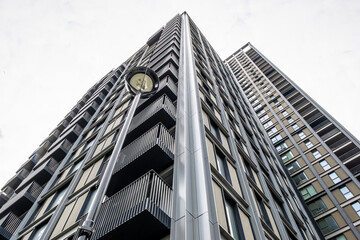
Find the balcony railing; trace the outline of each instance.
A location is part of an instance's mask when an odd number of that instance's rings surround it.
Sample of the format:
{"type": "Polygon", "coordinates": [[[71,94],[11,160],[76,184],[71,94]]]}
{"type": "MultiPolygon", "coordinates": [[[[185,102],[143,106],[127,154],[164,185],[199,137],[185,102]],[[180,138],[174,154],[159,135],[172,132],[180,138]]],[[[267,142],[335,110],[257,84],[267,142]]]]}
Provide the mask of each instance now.
{"type": "Polygon", "coordinates": [[[177,97],[177,87],[172,79],[168,76],[165,79],[161,80],[159,84],[159,88],[157,92],[151,98],[145,99],[141,99],[135,113],[136,114],[144,109],[148,106],[156,99],[162,96],[162,95],[166,95],[171,101],[175,101],[177,97]]]}
{"type": "Polygon", "coordinates": [[[25,187],[32,182],[35,181],[39,184],[42,185],[49,181],[51,177],[52,176],[59,165],[59,162],[58,162],[52,158],[48,160],[48,162],[37,168],[28,175],[22,182],[18,187],[15,192],[17,193],[19,192],[25,187]]]}
{"type": "Polygon", "coordinates": [[[133,181],[138,177],[152,169],[159,172],[165,169],[173,164],[174,154],[173,155],[174,147],[174,138],[162,124],[158,124],[126,147],[121,151],[120,156],[116,164],[107,194],[110,196],[120,189],[133,181]]]}
{"type": "Polygon", "coordinates": [[[9,214],[4,217],[0,220],[0,239],[10,239],[12,235],[20,224],[21,223],[21,219],[14,214],[10,212],[9,214]]]}
{"type": "Polygon", "coordinates": [[[18,216],[20,216],[28,210],[32,205],[41,192],[42,191],[42,187],[38,184],[34,182],[25,188],[17,194],[14,194],[3,206],[0,210],[0,218],[11,212],[17,215],[18,216]]]}
{"type": "Polygon", "coordinates": [[[172,188],[164,182],[155,172],[152,171],[147,173],[130,184],[105,201],[100,208],[98,217],[95,222],[95,232],[92,239],[159,239],[169,234],[172,205],[172,188]]]}
{"type": "Polygon", "coordinates": [[[155,125],[160,122],[167,128],[170,129],[175,123],[175,117],[176,111],[175,107],[170,99],[165,95],[156,100],[151,104],[139,113],[135,115],[130,126],[124,145],[125,146],[134,140],[138,137],[143,133],[147,131],[155,125]]]}

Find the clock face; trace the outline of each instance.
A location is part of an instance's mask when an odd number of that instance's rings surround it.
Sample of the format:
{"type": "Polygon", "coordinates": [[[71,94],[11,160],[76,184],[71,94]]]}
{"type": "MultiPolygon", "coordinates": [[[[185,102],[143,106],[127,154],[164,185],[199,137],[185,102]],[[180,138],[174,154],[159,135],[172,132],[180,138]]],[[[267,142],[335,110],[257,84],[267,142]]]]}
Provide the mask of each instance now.
{"type": "Polygon", "coordinates": [[[146,93],[152,91],[154,87],[154,83],[152,79],[147,75],[143,73],[138,73],[131,77],[129,84],[136,90],[139,91],[146,93]]]}

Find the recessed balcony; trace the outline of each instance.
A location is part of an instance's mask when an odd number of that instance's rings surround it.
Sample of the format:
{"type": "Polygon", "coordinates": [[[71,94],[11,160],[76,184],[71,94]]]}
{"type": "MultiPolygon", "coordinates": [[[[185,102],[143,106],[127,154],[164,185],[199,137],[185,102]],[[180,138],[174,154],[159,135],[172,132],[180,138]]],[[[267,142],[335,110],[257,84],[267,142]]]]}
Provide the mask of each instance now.
{"type": "Polygon", "coordinates": [[[174,138],[162,124],[159,124],[154,127],[127,146],[123,148],[114,169],[112,178],[108,188],[107,195],[111,196],[113,194],[123,187],[130,183],[140,176],[152,169],[159,172],[165,169],[173,164],[174,156],[173,152],[174,150],[174,138]]]}
{"type": "Polygon", "coordinates": [[[10,239],[12,235],[20,224],[21,223],[21,219],[14,214],[10,212],[0,220],[0,240],[6,240],[10,239]]]}
{"type": "Polygon", "coordinates": [[[95,231],[93,239],[160,239],[170,233],[170,226],[172,203],[172,188],[164,182],[155,172],[151,171],[136,180],[106,200],[102,205],[95,223],[95,231]]]}
{"type": "Polygon", "coordinates": [[[72,145],[72,143],[66,139],[64,139],[64,140],[56,145],[54,145],[50,148],[48,152],[42,159],[35,167],[35,169],[39,167],[42,164],[43,160],[51,158],[55,159],[57,161],[61,161],[66,155],[70,149],[72,145]]]}
{"type": "Polygon", "coordinates": [[[82,132],[83,128],[79,125],[81,124],[73,124],[68,127],[68,128],[63,131],[61,135],[54,143],[54,146],[65,139],[72,143],[79,137],[82,132]]]}
{"type": "Polygon", "coordinates": [[[16,189],[24,179],[28,176],[29,172],[29,171],[23,168],[22,168],[4,185],[7,186],[8,186],[14,189],[16,189]]]}
{"type": "Polygon", "coordinates": [[[170,99],[165,95],[156,100],[143,110],[135,115],[129,128],[127,136],[125,140],[124,145],[125,146],[137,138],[157,124],[161,123],[168,129],[175,125],[175,117],[176,111],[175,107],[170,99]]]}
{"type": "Polygon", "coordinates": [[[14,194],[3,206],[0,210],[0,218],[3,217],[10,212],[14,213],[15,215],[20,216],[24,213],[29,210],[32,205],[41,192],[42,191],[42,187],[34,181],[33,183],[29,185],[17,194],[14,194]]]}
{"type": "Polygon", "coordinates": [[[18,187],[15,192],[17,193],[19,192],[29,184],[34,181],[41,185],[42,185],[49,181],[52,176],[59,165],[59,163],[55,160],[51,158],[47,161],[47,162],[38,167],[27,176],[18,187]]]}

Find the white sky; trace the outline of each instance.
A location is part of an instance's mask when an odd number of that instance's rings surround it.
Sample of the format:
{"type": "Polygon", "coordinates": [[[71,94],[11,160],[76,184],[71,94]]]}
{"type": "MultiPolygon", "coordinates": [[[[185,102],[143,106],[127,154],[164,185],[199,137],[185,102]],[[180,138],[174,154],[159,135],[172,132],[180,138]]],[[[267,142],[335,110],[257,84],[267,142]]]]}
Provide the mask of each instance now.
{"type": "Polygon", "coordinates": [[[118,66],[143,45],[150,36],[174,16],[186,10],[223,60],[249,41],[358,138],[360,138],[358,103],[360,99],[360,53],[359,49],[360,37],[360,0],[326,1],[279,1],[242,0],[204,1],[162,1],[158,0],[116,1],[105,0],[99,1],[82,0],[64,1],[37,0],[29,1],[12,1],[0,0],[0,188],[6,182],[62,119],[87,90],[111,69],[118,66]]]}

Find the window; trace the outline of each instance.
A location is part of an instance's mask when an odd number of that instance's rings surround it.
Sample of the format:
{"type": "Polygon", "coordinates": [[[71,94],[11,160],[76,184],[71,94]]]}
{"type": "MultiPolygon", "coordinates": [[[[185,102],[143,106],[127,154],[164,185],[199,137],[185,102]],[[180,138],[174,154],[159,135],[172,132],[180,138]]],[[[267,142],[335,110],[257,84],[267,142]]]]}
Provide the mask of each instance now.
{"type": "Polygon", "coordinates": [[[288,147],[286,143],[284,142],[276,146],[276,150],[279,152],[280,152],[287,148],[288,147]]]}
{"type": "Polygon", "coordinates": [[[341,193],[342,193],[346,200],[350,199],[354,196],[350,190],[345,186],[341,188],[340,189],[341,193]]]}
{"type": "Polygon", "coordinates": [[[333,172],[329,174],[329,176],[332,180],[334,183],[335,184],[339,183],[340,181],[341,183],[341,180],[339,176],[334,172],[333,172]]]}
{"type": "Polygon", "coordinates": [[[256,98],[256,96],[254,95],[250,97],[249,100],[250,102],[256,98]]]}
{"type": "Polygon", "coordinates": [[[308,149],[312,147],[313,145],[314,147],[313,143],[309,140],[307,140],[306,139],[305,144],[308,149]]]}
{"type": "Polygon", "coordinates": [[[290,174],[296,171],[301,168],[301,167],[297,161],[295,161],[293,162],[288,165],[287,164],[287,168],[290,174]]]}
{"type": "Polygon", "coordinates": [[[290,117],[288,117],[287,120],[289,124],[293,122],[294,120],[290,117]]]}
{"type": "Polygon", "coordinates": [[[87,214],[90,208],[92,202],[95,196],[96,190],[92,188],[89,192],[86,198],[85,203],[82,208],[80,212],[78,218],[77,216],[77,220],[81,218],[83,215],[87,214]]]}
{"type": "Polygon", "coordinates": [[[260,118],[261,123],[262,122],[268,119],[269,117],[267,114],[265,115],[264,116],[260,118]]]}
{"type": "Polygon", "coordinates": [[[111,143],[114,143],[118,137],[119,135],[120,129],[117,129],[114,135],[113,136],[112,141],[111,139],[111,143]]]}
{"type": "Polygon", "coordinates": [[[216,151],[216,158],[217,168],[221,175],[230,182],[230,179],[227,167],[225,156],[222,156],[224,155],[218,153],[218,151],[216,151]]]}
{"type": "Polygon", "coordinates": [[[306,136],[304,132],[300,132],[299,134],[298,132],[298,135],[300,139],[304,139],[306,136]]]}
{"type": "Polygon", "coordinates": [[[41,239],[42,236],[45,231],[46,227],[47,227],[47,223],[43,225],[35,228],[32,233],[30,237],[31,240],[37,240],[41,239]]]}
{"type": "Polygon", "coordinates": [[[279,103],[278,99],[274,99],[276,100],[273,100],[273,102],[275,105],[279,104],[279,103]]]}
{"type": "Polygon", "coordinates": [[[47,208],[47,210],[45,211],[47,211],[53,208],[59,204],[61,202],[65,195],[67,188],[68,187],[65,187],[59,190],[55,193],[53,198],[52,198],[51,202],[47,208]]]}
{"type": "Polygon", "coordinates": [[[221,139],[219,127],[211,120],[210,121],[210,129],[212,134],[221,142],[221,139]]]}
{"type": "MultiPolygon", "coordinates": [[[[283,108],[283,107],[284,106],[280,105],[277,107],[280,112],[283,108]]],[[[288,112],[284,111],[282,112],[285,117],[287,114],[287,113],[288,112]],[[286,115],[283,113],[286,112],[286,115]]]]}
{"type": "Polygon", "coordinates": [[[308,204],[309,209],[311,212],[313,216],[315,216],[327,210],[327,208],[325,204],[322,200],[323,199],[318,199],[308,204]]]}
{"type": "Polygon", "coordinates": [[[312,153],[315,159],[317,159],[321,157],[321,154],[318,150],[314,149],[316,150],[312,151],[312,153]]]}
{"type": "Polygon", "coordinates": [[[275,133],[277,132],[277,128],[275,127],[274,127],[267,132],[269,136],[270,136],[275,133]]]}
{"type": "Polygon", "coordinates": [[[322,167],[324,170],[325,171],[326,171],[331,168],[331,167],[326,160],[323,160],[319,162],[322,167]]]}
{"type": "Polygon", "coordinates": [[[306,200],[313,196],[317,193],[314,187],[311,184],[301,189],[300,190],[301,195],[303,196],[304,200],[306,200]]]}
{"type": "Polygon", "coordinates": [[[256,111],[262,107],[261,103],[260,105],[259,103],[258,105],[254,107],[255,112],[256,111]]]}
{"type": "Polygon", "coordinates": [[[80,160],[75,163],[74,163],[72,167],[67,175],[68,176],[74,172],[79,169],[84,159],[82,159],[80,160]]]}
{"type": "Polygon", "coordinates": [[[264,113],[266,112],[264,111],[266,110],[262,109],[258,112],[257,113],[258,117],[259,116],[264,113]]]}
{"type": "Polygon", "coordinates": [[[360,203],[358,202],[356,202],[352,204],[353,209],[355,210],[358,216],[360,216],[360,203]]]}
{"type": "Polygon", "coordinates": [[[101,128],[102,128],[103,124],[104,126],[104,121],[100,123],[95,126],[93,132],[95,132],[101,128]]]}
{"type": "Polygon", "coordinates": [[[275,136],[276,137],[271,138],[272,143],[275,143],[282,139],[282,136],[279,134],[275,136]]]}
{"type": "Polygon", "coordinates": [[[299,127],[296,123],[295,123],[296,124],[292,125],[293,130],[295,131],[300,128],[299,127]]]}
{"type": "Polygon", "coordinates": [[[294,157],[293,153],[290,151],[287,152],[282,155],[281,156],[282,159],[284,163],[290,160],[294,157]]]}
{"type": "MultiPolygon", "coordinates": [[[[228,199],[225,199],[225,204],[226,216],[228,224],[229,231],[231,236],[235,239],[238,240],[243,239],[243,236],[240,238],[240,231],[238,222],[239,216],[237,216],[236,207],[236,205],[231,203],[228,199]]],[[[242,236],[243,234],[243,233],[241,234],[242,236]]]]}
{"type": "Polygon", "coordinates": [[[92,139],[86,142],[84,146],[81,151],[81,153],[85,151],[90,148],[93,144],[95,140],[95,138],[92,139]]]}
{"type": "Polygon", "coordinates": [[[296,174],[297,175],[293,176],[293,180],[295,181],[296,185],[300,185],[308,180],[308,178],[304,172],[300,172],[302,173],[296,174]]]}
{"type": "Polygon", "coordinates": [[[250,104],[253,105],[254,105],[260,101],[257,99],[250,104]]]}
{"type": "Polygon", "coordinates": [[[329,216],[328,216],[317,221],[318,224],[322,233],[325,235],[339,228],[339,227],[334,219],[330,214],[329,216]]]}
{"type": "Polygon", "coordinates": [[[267,122],[264,124],[264,127],[265,129],[274,124],[273,123],[271,120],[267,122]]]}
{"type": "Polygon", "coordinates": [[[331,240],[347,240],[347,238],[342,234],[337,236],[334,238],[329,239],[331,240]]]}
{"type": "Polygon", "coordinates": [[[271,94],[271,91],[267,91],[266,94],[269,95],[271,94]]]}
{"type": "Polygon", "coordinates": [[[272,230],[272,226],[268,215],[266,209],[266,207],[263,200],[258,194],[254,193],[256,198],[256,204],[257,202],[258,209],[260,213],[261,217],[272,230]]]}

